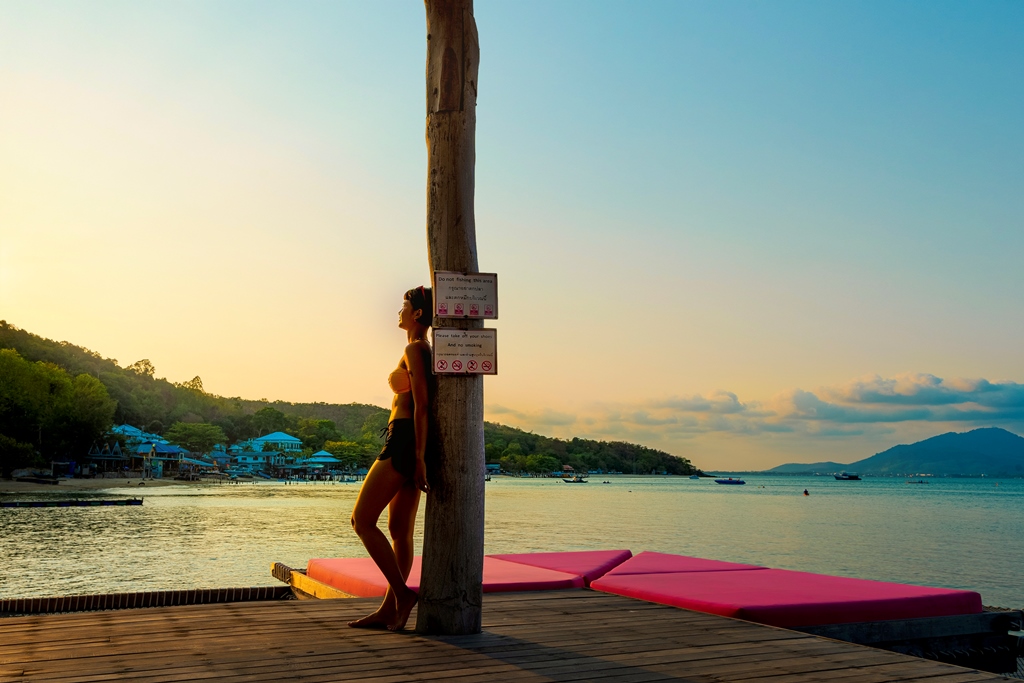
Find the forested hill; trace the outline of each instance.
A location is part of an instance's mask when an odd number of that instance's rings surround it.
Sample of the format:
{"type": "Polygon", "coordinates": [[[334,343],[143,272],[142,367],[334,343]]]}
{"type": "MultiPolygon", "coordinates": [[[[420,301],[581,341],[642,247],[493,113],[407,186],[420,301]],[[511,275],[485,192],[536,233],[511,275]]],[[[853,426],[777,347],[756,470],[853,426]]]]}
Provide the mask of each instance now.
{"type": "MultiPolygon", "coordinates": [[[[381,407],[357,403],[347,404],[268,402],[217,396],[204,391],[200,377],[178,384],[156,377],[156,368],[146,359],[125,367],[90,350],[69,343],[51,341],[0,321],[0,349],[13,349],[20,358],[7,358],[8,371],[25,374],[25,387],[33,372],[43,372],[37,361],[53,364],[70,379],[84,375],[98,380],[111,400],[109,410],[93,411],[91,427],[79,429],[72,441],[63,440],[58,447],[34,438],[31,430],[17,426],[27,424],[26,411],[43,410],[17,392],[6,398],[0,393],[0,435],[24,453],[30,448],[45,459],[86,449],[113,424],[130,424],[198,451],[215,441],[235,442],[280,430],[301,438],[307,450],[325,449],[352,463],[368,464],[380,449],[379,430],[387,424],[388,411],[381,407]]],[[[500,462],[507,471],[549,472],[566,464],[581,469],[645,473],[666,471],[677,475],[696,472],[687,459],[635,444],[578,439],[564,440],[538,435],[511,427],[485,423],[485,444],[488,462],[500,462]]],[[[94,397],[93,404],[108,397],[94,397]]]]}

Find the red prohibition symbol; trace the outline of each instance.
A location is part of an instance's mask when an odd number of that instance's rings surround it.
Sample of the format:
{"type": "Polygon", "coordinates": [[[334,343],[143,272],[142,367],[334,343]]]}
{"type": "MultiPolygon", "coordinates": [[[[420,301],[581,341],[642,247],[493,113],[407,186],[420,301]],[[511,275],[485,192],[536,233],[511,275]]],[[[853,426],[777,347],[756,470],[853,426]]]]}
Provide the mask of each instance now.
{"type": "Polygon", "coordinates": [[[474,360],[470,360],[467,364],[467,370],[471,372],[476,370],[477,366],[477,362],[474,360]]]}
{"type": "Polygon", "coordinates": [[[447,361],[441,359],[437,361],[437,369],[443,371],[447,369],[447,361]]]}
{"type": "Polygon", "coordinates": [[[456,360],[452,362],[452,369],[456,371],[460,371],[462,369],[462,365],[461,361],[457,360],[456,360]]]}
{"type": "Polygon", "coordinates": [[[483,361],[482,364],[482,368],[485,372],[489,372],[491,370],[492,366],[491,362],[489,361],[483,361]]]}

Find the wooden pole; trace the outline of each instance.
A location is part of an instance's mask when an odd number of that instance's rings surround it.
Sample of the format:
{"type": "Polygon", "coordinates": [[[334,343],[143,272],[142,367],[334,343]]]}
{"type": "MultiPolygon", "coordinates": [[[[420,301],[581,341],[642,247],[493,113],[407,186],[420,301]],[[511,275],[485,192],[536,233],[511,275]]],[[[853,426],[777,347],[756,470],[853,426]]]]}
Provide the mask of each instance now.
{"type": "MultiPolygon", "coordinates": [[[[429,465],[430,489],[426,503],[422,573],[416,630],[422,633],[453,635],[481,632],[485,458],[483,436],[483,380],[480,375],[456,376],[439,376],[431,424],[433,435],[429,465]]],[[[475,119],[479,46],[471,0],[425,0],[427,28],[426,101],[426,136],[428,155],[427,204],[427,235],[431,276],[436,270],[478,272],[474,209],[475,119]]],[[[482,328],[482,321],[446,321],[446,327],[482,328]]]]}

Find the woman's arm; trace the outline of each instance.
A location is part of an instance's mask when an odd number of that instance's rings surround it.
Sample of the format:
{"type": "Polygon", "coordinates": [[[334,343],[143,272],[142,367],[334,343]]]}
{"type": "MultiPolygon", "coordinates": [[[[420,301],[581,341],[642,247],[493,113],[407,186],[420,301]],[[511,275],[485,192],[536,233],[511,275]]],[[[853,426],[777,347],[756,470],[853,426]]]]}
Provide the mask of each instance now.
{"type": "Polygon", "coordinates": [[[414,404],[413,409],[413,416],[415,432],[415,444],[416,466],[414,480],[416,487],[420,490],[425,492],[429,490],[426,473],[425,457],[428,440],[429,420],[429,387],[427,374],[429,370],[425,361],[422,342],[413,342],[406,347],[405,354],[406,366],[410,375],[411,391],[414,404]]]}

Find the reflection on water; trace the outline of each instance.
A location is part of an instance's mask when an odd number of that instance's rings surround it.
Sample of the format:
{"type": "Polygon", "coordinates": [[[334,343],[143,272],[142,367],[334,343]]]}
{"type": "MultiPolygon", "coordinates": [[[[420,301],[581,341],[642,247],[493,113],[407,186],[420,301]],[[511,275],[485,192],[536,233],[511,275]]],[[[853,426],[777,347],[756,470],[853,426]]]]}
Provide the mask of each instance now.
{"type": "MultiPolygon", "coordinates": [[[[486,551],[494,553],[613,548],[652,550],[831,574],[979,590],[987,604],[1024,608],[1024,480],[933,480],[927,485],[906,485],[903,480],[869,479],[859,482],[838,482],[822,478],[748,477],[746,487],[722,487],[706,479],[623,477],[592,478],[587,485],[566,485],[557,479],[514,479],[499,477],[486,484],[486,551]]],[[[273,560],[303,567],[309,558],[366,555],[347,523],[359,484],[260,485],[167,487],[148,490],[142,507],[48,508],[0,509],[0,597],[10,597],[272,584],[268,567],[273,560]]],[[[422,513],[417,531],[417,548],[422,537],[422,513]]],[[[36,498],[53,498],[61,494],[46,492],[36,498]]]]}

